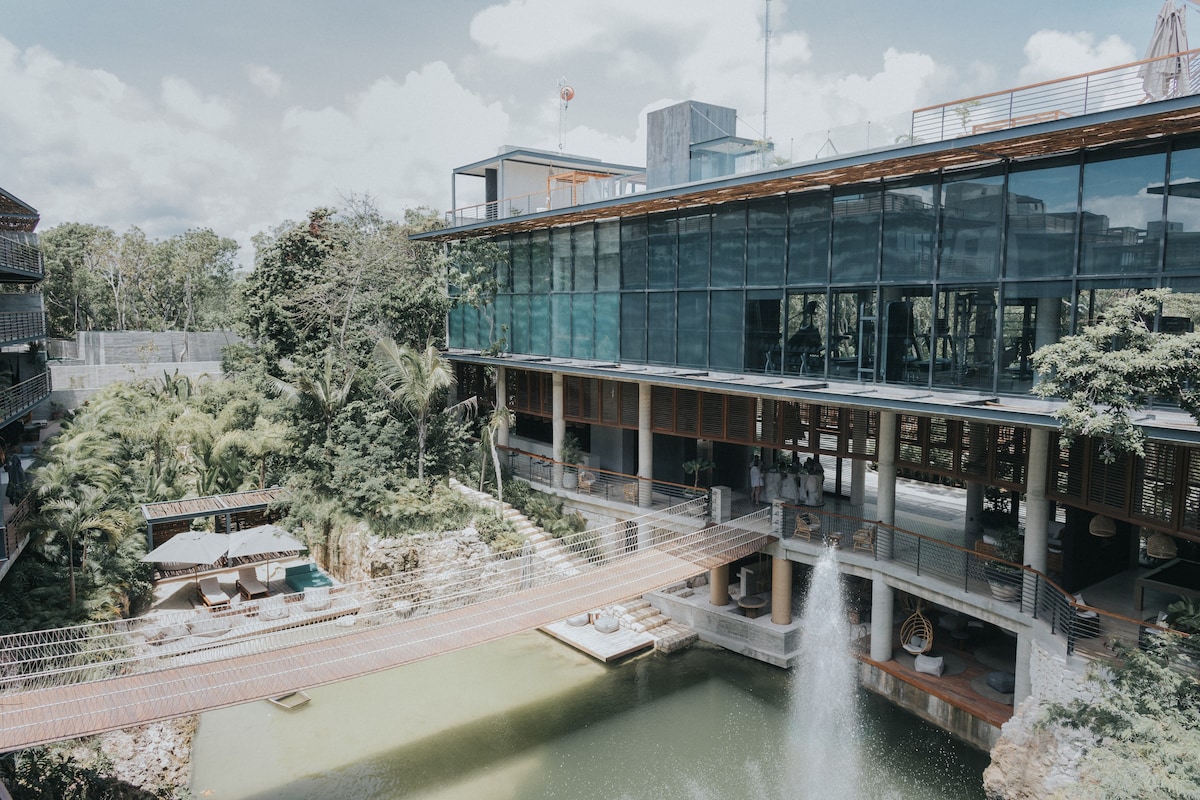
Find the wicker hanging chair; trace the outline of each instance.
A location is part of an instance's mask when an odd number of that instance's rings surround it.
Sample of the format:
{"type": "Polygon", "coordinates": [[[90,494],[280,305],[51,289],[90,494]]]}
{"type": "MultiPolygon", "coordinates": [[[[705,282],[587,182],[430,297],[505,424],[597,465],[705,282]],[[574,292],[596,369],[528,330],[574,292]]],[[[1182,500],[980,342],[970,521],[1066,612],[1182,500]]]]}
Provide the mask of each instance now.
{"type": "Polygon", "coordinates": [[[901,626],[900,638],[902,649],[914,656],[929,652],[932,647],[934,633],[933,626],[927,617],[921,613],[921,605],[919,600],[913,612],[901,626]]]}

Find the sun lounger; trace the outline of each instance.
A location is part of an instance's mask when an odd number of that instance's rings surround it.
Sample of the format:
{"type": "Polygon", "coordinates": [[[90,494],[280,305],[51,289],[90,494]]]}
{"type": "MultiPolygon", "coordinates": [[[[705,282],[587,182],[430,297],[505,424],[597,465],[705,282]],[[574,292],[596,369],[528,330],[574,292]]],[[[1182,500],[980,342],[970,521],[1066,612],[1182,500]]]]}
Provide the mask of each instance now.
{"type": "Polygon", "coordinates": [[[239,576],[236,582],[237,588],[244,599],[249,600],[261,597],[265,597],[269,595],[269,591],[268,587],[258,580],[256,572],[252,566],[239,569],[239,576]]]}
{"type": "Polygon", "coordinates": [[[230,597],[220,588],[219,583],[216,577],[207,577],[199,580],[198,589],[200,598],[204,605],[210,608],[221,608],[229,606],[230,597]]]}

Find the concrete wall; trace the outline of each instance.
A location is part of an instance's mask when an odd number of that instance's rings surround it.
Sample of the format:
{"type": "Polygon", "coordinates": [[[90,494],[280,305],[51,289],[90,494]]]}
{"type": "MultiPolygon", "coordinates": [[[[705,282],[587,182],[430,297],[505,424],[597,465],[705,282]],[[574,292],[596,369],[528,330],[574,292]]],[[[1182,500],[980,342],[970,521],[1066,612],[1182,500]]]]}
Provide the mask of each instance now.
{"type": "Polygon", "coordinates": [[[691,169],[690,160],[692,144],[736,134],[736,110],[694,101],[687,101],[651,112],[647,116],[647,190],[685,183],[690,180],[691,169]]]}
{"type": "Polygon", "coordinates": [[[49,365],[52,383],[52,390],[48,399],[34,410],[35,418],[48,418],[55,405],[68,409],[78,408],[92,395],[109,384],[122,381],[135,381],[143,378],[158,379],[164,375],[177,373],[195,379],[203,376],[218,379],[223,375],[220,361],[203,362],[101,365],[72,365],[53,363],[49,365]]]}

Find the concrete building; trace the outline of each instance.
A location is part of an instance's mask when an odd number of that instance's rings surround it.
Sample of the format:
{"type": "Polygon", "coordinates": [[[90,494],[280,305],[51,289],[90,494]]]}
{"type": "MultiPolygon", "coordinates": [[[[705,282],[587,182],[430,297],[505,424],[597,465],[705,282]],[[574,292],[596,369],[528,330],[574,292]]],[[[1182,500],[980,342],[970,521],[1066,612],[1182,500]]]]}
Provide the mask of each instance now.
{"type": "MultiPolygon", "coordinates": [[[[751,458],[760,453],[768,466],[814,456],[826,464],[824,490],[886,526],[895,525],[897,476],[961,488],[960,544],[972,550],[998,513],[1022,524],[1022,562],[1069,594],[1160,565],[1144,548],[1153,536],[1179,556],[1200,560],[1200,430],[1190,417],[1169,406],[1151,409],[1138,420],[1149,440],[1145,458],[1107,457],[1098,441],[1061,442],[1053,414],[1059,403],[1032,398],[1031,353],[1097,320],[1113,300],[1141,289],[1167,287],[1175,293],[1151,323],[1160,331],[1193,331],[1200,314],[1200,97],[1190,95],[1149,103],[1100,101],[1066,85],[1054,107],[1015,114],[1027,97],[1019,88],[972,105],[974,116],[946,124],[960,101],[914,112],[912,135],[892,147],[740,174],[684,174],[669,166],[696,159],[695,119],[732,119],[731,111],[692,102],[652,114],[647,173],[668,176],[638,192],[505,218],[470,219],[451,213],[449,228],[417,237],[447,243],[483,237],[500,246],[499,293],[487,309],[455,308],[448,322],[448,345],[465,393],[495,398],[516,412],[522,450],[558,454],[568,431],[582,442],[591,467],[654,480],[685,482],[682,463],[701,456],[716,462],[712,481],[746,493],[751,458]],[[865,498],[868,467],[875,468],[874,496],[865,498]],[[492,347],[506,330],[504,353],[492,347]]],[[[1032,595],[1008,609],[893,570],[891,543],[880,542],[871,561],[845,569],[873,583],[871,659],[889,661],[895,640],[890,632],[898,590],[996,625],[1017,636],[1016,699],[1036,691],[1032,595]]],[[[779,561],[812,559],[783,546],[770,554],[779,561]]],[[[1200,592],[1191,577],[1176,588],[1181,596],[1200,592]]]]}

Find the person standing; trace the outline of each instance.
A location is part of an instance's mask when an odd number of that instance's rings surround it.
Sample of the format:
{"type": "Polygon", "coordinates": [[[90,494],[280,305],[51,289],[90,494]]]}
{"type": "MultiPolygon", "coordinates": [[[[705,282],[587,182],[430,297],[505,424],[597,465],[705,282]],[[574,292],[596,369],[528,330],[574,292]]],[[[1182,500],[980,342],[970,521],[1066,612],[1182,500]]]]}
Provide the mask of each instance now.
{"type": "Polygon", "coordinates": [[[750,470],[751,502],[756,505],[760,503],[761,493],[764,482],[759,456],[755,455],[750,470]]]}

